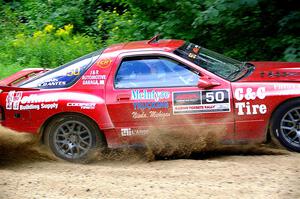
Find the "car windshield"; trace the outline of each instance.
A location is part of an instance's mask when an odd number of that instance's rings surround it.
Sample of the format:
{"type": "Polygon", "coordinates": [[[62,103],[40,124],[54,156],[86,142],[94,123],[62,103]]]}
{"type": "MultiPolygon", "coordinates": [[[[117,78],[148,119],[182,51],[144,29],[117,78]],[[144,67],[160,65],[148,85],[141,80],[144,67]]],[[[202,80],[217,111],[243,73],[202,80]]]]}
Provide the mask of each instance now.
{"type": "Polygon", "coordinates": [[[104,50],[99,50],[74,60],[55,69],[49,71],[39,76],[24,82],[18,87],[33,88],[41,88],[45,89],[56,88],[61,88],[68,87],[77,81],[85,72],[98,58],[102,52],[104,50]]]}
{"type": "Polygon", "coordinates": [[[245,67],[246,64],[242,62],[236,60],[225,56],[210,50],[204,48],[192,43],[187,42],[182,46],[174,51],[174,53],[182,57],[183,58],[188,60],[209,71],[210,72],[230,81],[234,81],[240,78],[241,74],[245,74],[247,71],[247,67],[245,67]]]}

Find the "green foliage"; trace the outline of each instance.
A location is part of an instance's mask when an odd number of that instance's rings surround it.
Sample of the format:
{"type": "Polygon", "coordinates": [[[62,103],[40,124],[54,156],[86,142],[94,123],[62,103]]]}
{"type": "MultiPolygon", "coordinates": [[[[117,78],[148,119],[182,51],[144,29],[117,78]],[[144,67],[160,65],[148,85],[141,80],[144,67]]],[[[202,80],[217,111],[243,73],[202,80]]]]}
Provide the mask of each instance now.
{"type": "MultiPolygon", "coordinates": [[[[132,27],[133,31],[138,33],[146,38],[157,33],[161,33],[167,38],[176,38],[188,40],[241,60],[280,60],[297,61],[297,49],[299,49],[299,24],[300,19],[298,5],[296,0],[288,0],[288,2],[277,1],[272,3],[266,0],[206,0],[202,1],[196,0],[181,0],[177,1],[163,0],[150,0],[144,1],[125,0],[120,1],[127,6],[129,11],[134,14],[133,20],[136,25],[132,27]]],[[[115,33],[113,37],[118,37],[115,33]]],[[[134,37],[133,40],[140,37],[134,37]]]]}
{"type": "Polygon", "coordinates": [[[62,28],[57,29],[52,25],[47,25],[43,30],[34,32],[33,35],[26,35],[22,33],[16,35],[14,39],[10,40],[3,45],[0,55],[0,72],[1,76],[20,70],[20,68],[37,67],[51,68],[56,67],[83,55],[93,51],[97,48],[92,38],[82,35],[72,35],[73,25],[66,25],[62,28]]]}
{"type": "Polygon", "coordinates": [[[141,32],[137,30],[139,29],[136,23],[135,15],[132,15],[129,11],[125,10],[123,13],[119,14],[115,8],[113,11],[104,11],[100,10],[99,12],[98,21],[98,27],[101,33],[102,39],[106,41],[106,44],[110,45],[108,44],[123,42],[135,40],[139,40],[143,39],[143,34],[142,36],[141,32]]]}

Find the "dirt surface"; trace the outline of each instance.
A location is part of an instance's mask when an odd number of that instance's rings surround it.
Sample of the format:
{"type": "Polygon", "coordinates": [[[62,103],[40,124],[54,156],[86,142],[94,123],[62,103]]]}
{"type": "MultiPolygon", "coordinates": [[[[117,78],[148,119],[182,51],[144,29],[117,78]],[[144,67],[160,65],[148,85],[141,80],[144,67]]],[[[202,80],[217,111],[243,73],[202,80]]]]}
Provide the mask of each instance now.
{"type": "MultiPolygon", "coordinates": [[[[239,148],[229,148],[213,150],[209,152],[194,152],[190,151],[184,159],[174,155],[165,160],[162,156],[156,160],[148,153],[138,152],[131,150],[112,152],[108,152],[105,157],[86,165],[68,163],[57,159],[43,147],[39,145],[35,137],[27,134],[16,134],[0,127],[0,199],[31,198],[173,198],[300,198],[300,154],[272,148],[268,146],[255,146],[239,148]]],[[[164,151],[160,149],[159,153],[164,151]]]]}

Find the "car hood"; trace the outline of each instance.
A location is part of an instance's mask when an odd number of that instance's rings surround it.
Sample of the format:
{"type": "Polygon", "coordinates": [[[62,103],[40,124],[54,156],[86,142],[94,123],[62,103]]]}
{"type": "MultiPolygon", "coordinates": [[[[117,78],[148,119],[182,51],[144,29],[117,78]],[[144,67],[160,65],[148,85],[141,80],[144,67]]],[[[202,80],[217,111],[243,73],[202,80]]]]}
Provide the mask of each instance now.
{"type": "Polygon", "coordinates": [[[290,82],[300,82],[300,62],[249,62],[255,66],[255,69],[246,77],[242,78],[239,82],[290,82]]]}

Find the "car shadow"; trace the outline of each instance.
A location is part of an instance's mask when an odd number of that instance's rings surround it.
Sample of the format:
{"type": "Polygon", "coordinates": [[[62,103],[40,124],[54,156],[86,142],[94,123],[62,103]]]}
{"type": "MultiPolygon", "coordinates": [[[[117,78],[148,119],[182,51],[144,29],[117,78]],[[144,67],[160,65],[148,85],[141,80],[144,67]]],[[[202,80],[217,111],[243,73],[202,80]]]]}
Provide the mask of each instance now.
{"type": "Polygon", "coordinates": [[[272,144],[264,145],[266,144],[260,144],[262,145],[242,146],[228,146],[220,147],[216,149],[191,152],[189,155],[186,155],[176,154],[176,152],[170,156],[159,155],[161,154],[155,155],[155,160],[164,160],[185,159],[197,160],[218,159],[230,156],[260,156],[271,155],[275,156],[282,155],[287,155],[291,153],[291,152],[276,146],[272,144]]]}

